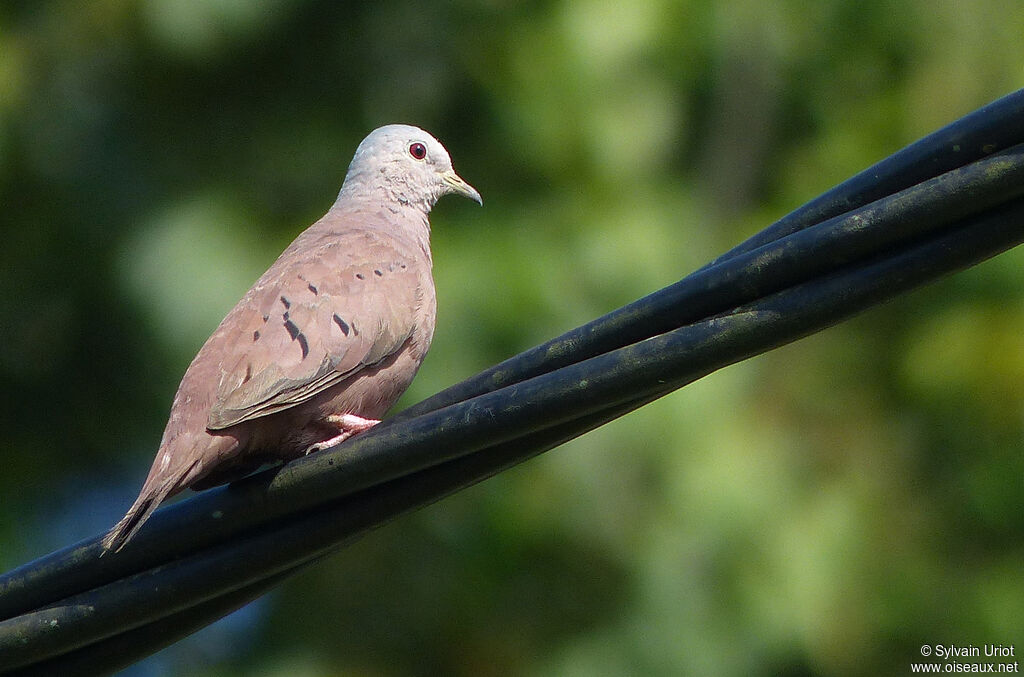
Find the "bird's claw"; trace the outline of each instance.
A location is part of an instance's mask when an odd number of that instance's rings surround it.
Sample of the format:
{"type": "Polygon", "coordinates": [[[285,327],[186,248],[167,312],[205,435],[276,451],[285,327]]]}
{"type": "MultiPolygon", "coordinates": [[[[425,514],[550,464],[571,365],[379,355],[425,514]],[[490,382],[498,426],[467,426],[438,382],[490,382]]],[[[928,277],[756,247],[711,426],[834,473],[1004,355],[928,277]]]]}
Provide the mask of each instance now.
{"type": "Polygon", "coordinates": [[[339,433],[333,437],[310,445],[305,452],[306,455],[329,448],[337,445],[358,433],[369,429],[378,424],[380,420],[366,419],[352,414],[329,415],[323,420],[338,426],[339,433]]]}

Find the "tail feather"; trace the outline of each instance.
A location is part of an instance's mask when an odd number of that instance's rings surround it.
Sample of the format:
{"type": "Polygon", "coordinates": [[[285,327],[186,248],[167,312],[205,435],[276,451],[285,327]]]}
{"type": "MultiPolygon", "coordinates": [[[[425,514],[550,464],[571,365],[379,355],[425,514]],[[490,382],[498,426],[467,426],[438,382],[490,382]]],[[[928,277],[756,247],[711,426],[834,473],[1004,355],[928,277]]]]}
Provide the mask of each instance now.
{"type": "Polygon", "coordinates": [[[174,492],[176,481],[163,481],[155,491],[147,491],[145,486],[142,492],[125,515],[106,535],[101,542],[105,551],[117,552],[134,536],[144,523],[166,498],[174,492]]]}
{"type": "Polygon", "coordinates": [[[138,497],[122,519],[105,535],[101,542],[105,553],[119,551],[136,533],[165,499],[186,488],[192,480],[191,476],[197,464],[195,462],[170,472],[158,471],[155,463],[138,497]]]}
{"type": "Polygon", "coordinates": [[[104,537],[101,542],[105,553],[120,551],[165,499],[191,486],[197,486],[212,470],[227,463],[239,446],[238,438],[232,435],[217,436],[210,440],[206,434],[199,441],[186,437],[176,437],[174,449],[162,445],[138,497],[125,515],[104,537]]]}

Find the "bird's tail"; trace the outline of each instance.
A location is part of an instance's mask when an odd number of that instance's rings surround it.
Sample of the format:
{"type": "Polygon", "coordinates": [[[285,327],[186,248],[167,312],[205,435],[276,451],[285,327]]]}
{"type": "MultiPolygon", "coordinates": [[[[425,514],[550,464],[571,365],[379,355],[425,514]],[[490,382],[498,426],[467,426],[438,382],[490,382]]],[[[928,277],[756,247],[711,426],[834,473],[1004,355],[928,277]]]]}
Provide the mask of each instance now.
{"type": "Polygon", "coordinates": [[[198,436],[176,435],[171,437],[171,443],[164,439],[138,497],[126,514],[104,537],[101,542],[105,553],[120,550],[133,536],[163,501],[190,486],[194,486],[212,471],[231,462],[240,447],[239,439],[235,434],[216,435],[212,437],[204,433],[198,436]]]}
{"type": "Polygon", "coordinates": [[[119,551],[134,535],[160,504],[170,494],[170,487],[168,483],[166,490],[151,494],[142,493],[137,499],[122,519],[104,536],[101,543],[105,551],[119,551]]]}
{"type": "MultiPolygon", "coordinates": [[[[122,519],[105,535],[101,542],[104,552],[118,551],[129,541],[164,500],[184,489],[189,483],[196,465],[195,463],[171,470],[164,469],[158,470],[156,462],[149,475],[138,497],[122,519]]],[[[157,455],[158,460],[162,454],[157,455]]]]}

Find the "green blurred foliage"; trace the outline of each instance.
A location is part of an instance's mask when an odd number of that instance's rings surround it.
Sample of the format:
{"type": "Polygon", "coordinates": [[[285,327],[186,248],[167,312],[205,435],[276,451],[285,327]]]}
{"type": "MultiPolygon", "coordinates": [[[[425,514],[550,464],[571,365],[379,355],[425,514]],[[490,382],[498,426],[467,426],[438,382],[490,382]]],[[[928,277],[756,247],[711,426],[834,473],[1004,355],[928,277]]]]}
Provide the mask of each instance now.
{"type": "MultiPolygon", "coordinates": [[[[391,121],[420,124],[442,139],[487,206],[442,201],[433,218],[439,321],[434,347],[404,403],[413,402],[508,356],[679,278],[779,216],[911,141],[1021,85],[1024,9],[1014,0],[867,2],[600,0],[460,0],[454,3],[200,0],[6,1],[0,4],[0,370],[4,473],[0,473],[0,565],[5,568],[108,527],[131,502],[152,457],[178,377],[214,325],[292,237],[329,207],[356,143],[372,128],[391,121]]],[[[837,675],[906,674],[922,643],[1024,643],[1020,612],[1024,605],[1024,252],[1014,251],[820,334],[719,373],[544,456],[374,533],[294,578],[268,599],[150,660],[133,674],[220,675],[837,675]]]]}

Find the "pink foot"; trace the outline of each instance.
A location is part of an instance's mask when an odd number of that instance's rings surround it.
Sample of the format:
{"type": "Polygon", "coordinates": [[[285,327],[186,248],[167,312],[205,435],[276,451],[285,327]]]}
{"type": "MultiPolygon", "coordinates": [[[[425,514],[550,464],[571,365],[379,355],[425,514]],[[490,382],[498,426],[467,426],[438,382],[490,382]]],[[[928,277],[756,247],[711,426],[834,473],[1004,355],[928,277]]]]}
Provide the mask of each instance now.
{"type": "Polygon", "coordinates": [[[339,434],[326,440],[312,444],[305,450],[307,455],[339,444],[353,435],[369,429],[378,424],[380,420],[367,419],[351,414],[344,414],[340,415],[328,415],[324,421],[338,426],[339,434]]]}

